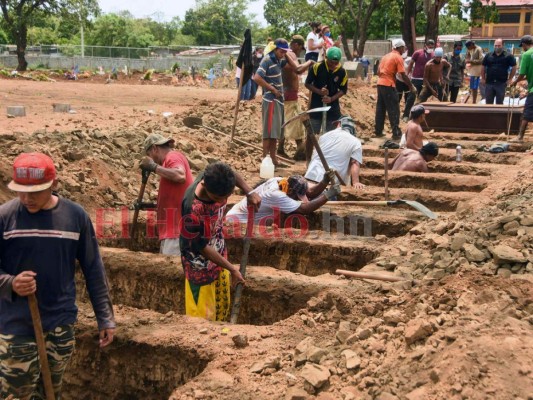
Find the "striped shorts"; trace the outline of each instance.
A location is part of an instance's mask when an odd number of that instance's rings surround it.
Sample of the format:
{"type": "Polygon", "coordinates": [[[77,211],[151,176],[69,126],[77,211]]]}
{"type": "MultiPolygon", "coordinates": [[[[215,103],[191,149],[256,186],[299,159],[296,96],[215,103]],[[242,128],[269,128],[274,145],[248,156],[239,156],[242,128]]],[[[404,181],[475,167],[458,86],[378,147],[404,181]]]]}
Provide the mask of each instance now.
{"type": "MultiPolygon", "coordinates": [[[[0,334],[0,398],[6,398],[11,395],[22,400],[30,399],[46,399],[38,358],[38,351],[35,339],[28,336],[8,335],[0,334]]],[[[45,340],[54,391],[56,399],[60,399],[60,394],[63,375],[74,349],[75,341],[73,324],[56,328],[52,331],[44,332],[45,340]]]]}

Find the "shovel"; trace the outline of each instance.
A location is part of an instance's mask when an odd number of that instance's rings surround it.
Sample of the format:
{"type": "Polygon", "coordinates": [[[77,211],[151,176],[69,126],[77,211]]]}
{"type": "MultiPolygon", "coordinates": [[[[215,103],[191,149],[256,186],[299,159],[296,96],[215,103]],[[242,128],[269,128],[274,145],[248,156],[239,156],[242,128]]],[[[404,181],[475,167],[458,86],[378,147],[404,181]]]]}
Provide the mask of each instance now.
{"type": "Polygon", "coordinates": [[[134,209],[134,213],[133,217],[132,224],[130,231],[130,237],[132,241],[132,249],[133,249],[136,238],[138,223],[139,211],[146,205],[142,201],[149,176],[151,172],[145,170],[141,170],[142,177],[142,181],[140,190],[137,198],[133,205],[134,209]]]}
{"type": "MultiPolygon", "coordinates": [[[[190,116],[183,118],[184,125],[190,128],[195,129],[203,128],[223,136],[228,137],[232,137],[225,133],[213,128],[203,125],[202,117],[198,117],[190,116]]],[[[263,152],[263,148],[240,139],[234,137],[233,140],[234,142],[244,146],[250,147],[257,150],[263,152]]],[[[288,164],[293,165],[295,164],[295,161],[282,157],[278,155],[277,158],[288,164]]]]}
{"type": "MultiPolygon", "coordinates": [[[[247,265],[250,246],[250,240],[253,234],[254,226],[254,213],[253,206],[248,206],[248,217],[245,237],[243,241],[243,254],[241,259],[240,268],[240,272],[244,279],[246,273],[246,269],[247,265]]],[[[238,283],[235,289],[234,300],[233,306],[231,311],[230,322],[232,324],[236,324],[240,310],[242,292],[243,290],[243,283],[238,283]]]]}
{"type": "Polygon", "coordinates": [[[307,116],[307,114],[318,112],[327,112],[332,107],[330,106],[326,106],[324,107],[320,107],[312,109],[307,110],[300,113],[286,121],[282,126],[282,128],[283,128],[290,123],[298,119],[302,119],[307,116]]]}
{"type": "Polygon", "coordinates": [[[414,208],[423,214],[427,217],[431,219],[437,219],[437,215],[430,210],[422,204],[416,201],[399,199],[400,200],[388,201],[332,201],[328,202],[328,205],[347,205],[370,206],[389,206],[404,205],[408,205],[414,208]]]}
{"type": "Polygon", "coordinates": [[[47,356],[46,347],[38,305],[35,293],[28,295],[28,302],[31,314],[37,346],[42,377],[46,396],[46,400],[55,400],[55,398],[52,381],[50,369],[47,356]]]}

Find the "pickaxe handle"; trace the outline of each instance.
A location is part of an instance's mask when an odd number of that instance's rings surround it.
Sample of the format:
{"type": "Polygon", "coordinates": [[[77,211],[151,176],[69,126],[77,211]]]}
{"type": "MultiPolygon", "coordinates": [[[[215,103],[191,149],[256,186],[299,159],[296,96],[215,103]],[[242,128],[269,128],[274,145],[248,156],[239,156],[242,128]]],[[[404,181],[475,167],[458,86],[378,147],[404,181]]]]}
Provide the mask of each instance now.
{"type": "MultiPolygon", "coordinates": [[[[151,172],[143,169],[141,171],[142,176],[142,180],[141,187],[135,204],[142,204],[142,199],[143,199],[146,186],[149,176],[151,172]]],[[[134,212],[130,233],[130,237],[133,241],[136,235],[139,215],[140,207],[135,207],[134,212]]]]}
{"type": "MultiPolygon", "coordinates": [[[[311,133],[308,135],[314,146],[325,170],[325,171],[329,171],[329,166],[320,147],[317,139],[315,135],[311,133]]],[[[338,171],[334,171],[341,185],[346,185],[339,173],[338,171]]]]}

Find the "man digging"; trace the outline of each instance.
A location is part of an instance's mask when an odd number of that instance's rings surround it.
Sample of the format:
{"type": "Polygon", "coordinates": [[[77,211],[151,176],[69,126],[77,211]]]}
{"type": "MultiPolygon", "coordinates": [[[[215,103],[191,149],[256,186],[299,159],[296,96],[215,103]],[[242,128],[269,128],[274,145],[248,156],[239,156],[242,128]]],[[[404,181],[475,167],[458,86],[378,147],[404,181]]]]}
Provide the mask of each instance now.
{"type": "Polygon", "coordinates": [[[430,142],[422,146],[421,150],[403,149],[397,157],[392,162],[392,170],[395,171],[422,172],[428,172],[427,164],[431,161],[438,155],[439,151],[437,144],[433,142],[430,142]]]}
{"type": "Polygon", "coordinates": [[[423,130],[421,125],[425,120],[425,115],[429,114],[429,110],[426,110],[423,105],[420,104],[415,106],[411,109],[410,120],[407,126],[405,134],[405,148],[414,150],[419,151],[424,144],[424,140],[423,130]]]}

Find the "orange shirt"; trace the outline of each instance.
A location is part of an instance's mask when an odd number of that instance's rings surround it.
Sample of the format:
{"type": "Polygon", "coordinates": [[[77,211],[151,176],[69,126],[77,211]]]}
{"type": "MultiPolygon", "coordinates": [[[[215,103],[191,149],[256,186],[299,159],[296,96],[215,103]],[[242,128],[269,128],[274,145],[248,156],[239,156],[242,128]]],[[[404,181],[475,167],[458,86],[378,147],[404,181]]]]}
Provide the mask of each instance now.
{"type": "Polygon", "coordinates": [[[384,86],[390,86],[395,87],[395,79],[396,73],[400,73],[405,72],[404,63],[403,59],[399,53],[395,51],[391,51],[382,58],[379,67],[378,80],[377,84],[384,86]]]}

